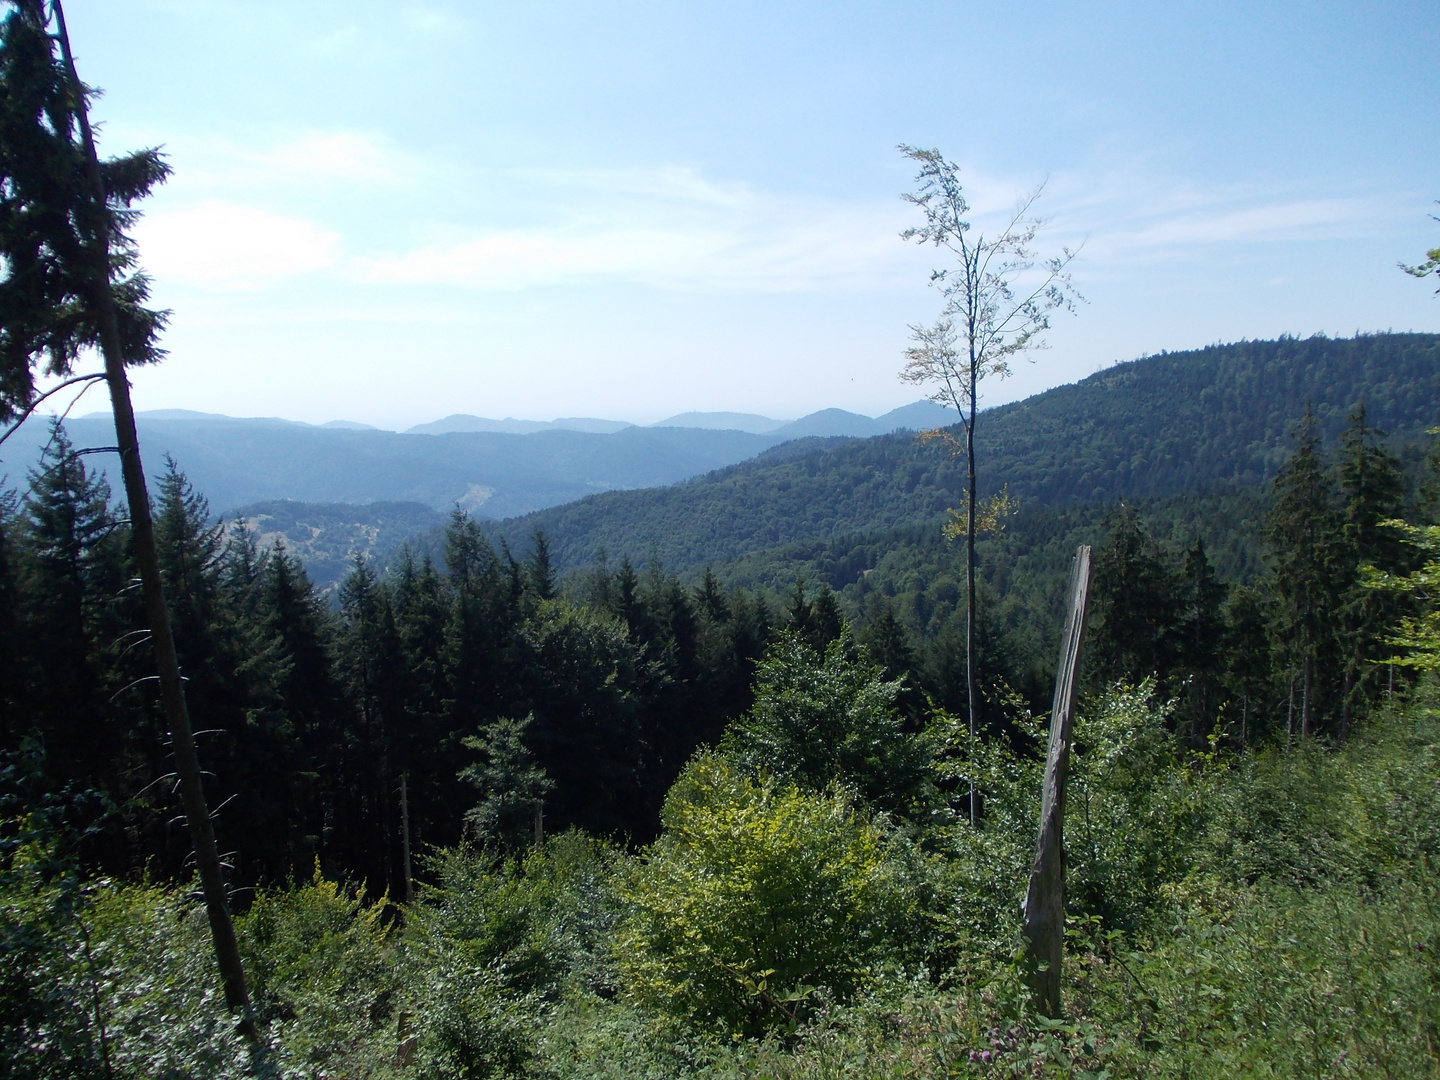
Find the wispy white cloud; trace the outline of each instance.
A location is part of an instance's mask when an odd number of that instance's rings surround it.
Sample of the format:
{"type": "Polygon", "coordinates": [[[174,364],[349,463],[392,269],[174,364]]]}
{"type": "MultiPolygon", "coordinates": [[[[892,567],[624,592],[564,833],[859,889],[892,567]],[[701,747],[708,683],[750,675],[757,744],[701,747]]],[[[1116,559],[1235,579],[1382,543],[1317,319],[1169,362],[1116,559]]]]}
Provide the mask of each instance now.
{"type": "Polygon", "coordinates": [[[267,287],[284,280],[334,267],[339,262],[342,246],[340,235],[311,221],[283,216],[257,208],[216,201],[210,201],[152,214],[141,221],[135,231],[147,269],[159,279],[216,291],[248,291],[267,287]]]}
{"type": "Polygon", "coordinates": [[[1057,233],[1071,239],[1083,234],[1087,237],[1086,262],[1109,266],[1187,257],[1196,250],[1259,244],[1287,244],[1382,235],[1394,225],[1397,210],[1365,193],[1317,196],[1307,191],[1242,185],[1200,189],[1142,165],[1128,172],[1089,176],[1073,174],[1057,178],[1050,191],[1057,233]]]}
{"type": "MultiPolygon", "coordinates": [[[[182,148],[202,164],[186,188],[158,206],[138,231],[145,263],[158,277],[212,291],[260,289],[305,275],[324,275],[341,284],[454,287],[490,291],[576,283],[626,282],[673,290],[765,293],[910,288],[929,267],[934,254],[901,243],[896,236],[916,215],[897,198],[859,201],[772,193],[679,166],[634,170],[498,168],[461,169],[412,157],[381,139],[359,132],[314,132],[257,148],[216,141],[182,148]],[[397,199],[398,188],[417,193],[444,192],[438,200],[397,199]],[[348,200],[342,209],[313,194],[331,188],[348,200]],[[284,213],[274,208],[305,201],[310,212],[284,213]],[[200,190],[224,196],[188,202],[200,190]],[[286,200],[295,191],[312,192],[307,200],[286,200]]],[[[1364,196],[1315,197],[1261,190],[1195,190],[1142,169],[1100,176],[1069,174],[1054,179],[1035,209],[1053,216],[1041,249],[1087,240],[1081,272],[1183,257],[1199,248],[1326,239],[1372,232],[1387,214],[1364,196]]],[[[965,173],[978,230],[1005,216],[1030,185],[972,171],[965,173]]]]}
{"type": "MultiPolygon", "coordinates": [[[[158,198],[162,202],[221,197],[273,202],[296,198],[309,200],[342,189],[348,194],[391,191],[417,184],[434,173],[433,167],[382,137],[363,131],[306,131],[256,144],[208,135],[171,137],[164,148],[175,173],[158,198]]],[[[135,142],[149,141],[141,135],[135,142]]]]}
{"type": "Polygon", "coordinates": [[[481,289],[507,289],[582,281],[620,280],[673,289],[755,292],[787,292],[830,288],[849,289],[880,285],[902,268],[907,254],[896,238],[903,214],[872,206],[781,207],[757,198],[718,212],[656,213],[647,222],[623,213],[584,215],[562,225],[531,228],[457,230],[458,237],[404,251],[357,258],[346,269],[360,280],[379,283],[452,285],[481,289]]]}

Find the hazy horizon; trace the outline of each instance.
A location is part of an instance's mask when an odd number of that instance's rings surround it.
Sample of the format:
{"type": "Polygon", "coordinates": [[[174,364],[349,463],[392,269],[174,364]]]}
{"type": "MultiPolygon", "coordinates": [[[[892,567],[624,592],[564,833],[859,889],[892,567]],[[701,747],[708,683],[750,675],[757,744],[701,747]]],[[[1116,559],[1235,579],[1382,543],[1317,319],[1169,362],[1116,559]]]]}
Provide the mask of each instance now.
{"type": "Polygon", "coordinates": [[[94,105],[105,153],[161,143],[175,171],[135,231],[159,303],[173,311],[164,364],[135,373],[136,407],[354,421],[397,430],[458,411],[501,417],[625,415],[643,423],[693,409],[798,417],[831,406],[871,415],[914,399],[897,378],[909,326],[936,315],[931,255],[897,239],[916,213],[899,199],[914,174],[895,144],[934,146],[958,161],[981,229],[1021,193],[1046,180],[1040,253],[1084,243],[1074,279],[1090,303],[1056,321],[1048,350],[986,393],[998,405],[1146,354],[1235,340],[1440,327],[1433,287],[1399,273],[1440,239],[1430,215],[1440,191],[1439,103],[1426,90],[1440,29],[1432,4],[1260,8],[1238,3],[1151,6],[1038,4],[1021,12],[976,3],[672,5],[480,8],[457,2],[185,5],[74,0],[67,8],[82,78],[106,92],[94,105]]]}

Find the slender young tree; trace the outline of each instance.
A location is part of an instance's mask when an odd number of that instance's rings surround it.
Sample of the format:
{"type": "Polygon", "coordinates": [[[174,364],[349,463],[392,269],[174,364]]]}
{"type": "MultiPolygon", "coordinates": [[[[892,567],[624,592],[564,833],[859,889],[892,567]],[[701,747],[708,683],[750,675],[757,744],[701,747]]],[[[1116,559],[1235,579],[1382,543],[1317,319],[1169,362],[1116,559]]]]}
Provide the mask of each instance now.
{"type": "MultiPolygon", "coordinates": [[[[931,326],[911,326],[912,338],[901,380],[933,387],[930,400],[957,410],[963,425],[963,441],[954,449],[963,450],[967,465],[965,528],[967,597],[966,660],[967,702],[971,734],[977,731],[977,696],[974,643],[977,510],[975,433],[981,382],[1009,376],[1011,358],[1044,346],[1042,338],[1056,310],[1072,310],[1080,295],[1074,290],[1068,268],[1076,254],[1063,247],[1059,256],[1040,261],[1033,243],[1045,222],[1031,213],[1044,185],[1022,196],[998,233],[971,235],[970,207],[963,193],[958,166],[936,151],[901,144],[899,151],[919,166],[915,189],[902,197],[921,211],[925,224],[905,230],[901,239],[939,248],[953,264],[933,270],[930,281],[944,297],[940,315],[931,326]]],[[[978,819],[978,794],[972,781],[969,799],[972,824],[978,819]]]]}
{"type": "Polygon", "coordinates": [[[88,116],[89,91],[77,77],[60,0],[10,0],[0,36],[0,249],[5,271],[0,283],[0,418],[29,414],[38,402],[34,368],[69,381],[80,352],[98,348],[111,395],[122,474],[163,704],[169,725],[185,811],[227,1001],[248,1034],[254,1031],[247,988],[228,908],[218,852],[203,789],[163,589],[126,368],[160,359],[157,337],[166,314],[146,307],[148,280],[136,267],[138,251],[126,232],[138,213],[132,208],[170,171],[156,149],[100,161],[88,116]]]}

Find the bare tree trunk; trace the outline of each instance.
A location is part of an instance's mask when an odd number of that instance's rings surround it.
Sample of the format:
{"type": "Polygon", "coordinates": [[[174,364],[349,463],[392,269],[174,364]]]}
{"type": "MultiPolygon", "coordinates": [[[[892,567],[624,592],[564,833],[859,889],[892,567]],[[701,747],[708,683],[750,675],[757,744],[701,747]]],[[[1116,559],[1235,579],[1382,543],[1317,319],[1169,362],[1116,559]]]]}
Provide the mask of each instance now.
{"type": "Polygon", "coordinates": [[[410,827],[408,801],[408,770],[401,771],[400,786],[404,887],[406,904],[413,902],[413,887],[410,827]]]}
{"type": "Polygon", "coordinates": [[[1313,660],[1308,641],[1302,667],[1302,697],[1301,720],[1301,735],[1302,741],[1310,735],[1312,723],[1312,682],[1313,660]]]}
{"type": "MultiPolygon", "coordinates": [[[[111,287],[107,221],[100,220],[95,231],[102,243],[94,252],[94,300],[98,314],[106,381],[110,391],[123,480],[130,512],[132,535],[155,656],[161,696],[170,732],[185,813],[228,1008],[241,1016],[240,1031],[254,1038],[255,1030],[244,972],[229,911],[220,860],[207,805],[164,593],[150,508],[111,287]]],[[[87,175],[93,186],[97,215],[107,215],[106,196],[83,92],[75,67],[59,0],[52,0],[67,74],[74,89],[76,115],[86,155],[87,175]]]]}
{"type": "Polygon", "coordinates": [[[1351,696],[1355,681],[1353,669],[1347,665],[1343,681],[1343,691],[1340,727],[1340,740],[1347,740],[1349,734],[1352,714],[1351,703],[1351,696]]]}
{"type": "Polygon", "coordinates": [[[1294,730],[1294,678],[1293,669],[1291,669],[1288,685],[1287,730],[1287,751],[1293,745],[1294,730]]]}
{"type": "Polygon", "coordinates": [[[1064,901],[1065,857],[1063,829],[1073,714],[1078,692],[1078,673],[1084,640],[1093,567],[1090,546],[1080,546],[1072,566],[1069,603],[1061,643],[1050,727],[1037,846],[1024,905],[1024,932],[1029,944],[1029,958],[1034,1005],[1044,1015],[1055,1019],[1061,1015],[1060,982],[1065,920],[1064,901]]]}

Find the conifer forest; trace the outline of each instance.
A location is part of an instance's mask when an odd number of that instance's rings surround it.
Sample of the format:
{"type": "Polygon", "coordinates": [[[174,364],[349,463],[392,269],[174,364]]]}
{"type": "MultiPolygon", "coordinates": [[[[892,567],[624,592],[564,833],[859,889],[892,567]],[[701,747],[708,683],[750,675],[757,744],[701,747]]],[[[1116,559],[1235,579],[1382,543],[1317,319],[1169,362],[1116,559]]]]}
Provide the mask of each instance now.
{"type": "Polygon", "coordinates": [[[0,485],[0,1075],[19,1078],[618,1078],[623,1077],[1440,1077],[1440,334],[1245,343],[1146,359],[1008,409],[970,412],[978,472],[965,476],[962,436],[800,440],[687,484],[605,495],[499,522],[459,510],[380,558],[354,554],[337,585],[316,586],[300,555],[208,503],[176,460],[139,463],[125,369],[159,361],[160,330],[129,235],[142,197],[167,174],[158,154],[98,158],[58,4],[11,0],[0,29],[0,416],[18,428],[53,380],[95,378],[116,394],[117,447],[78,446],[56,416],[39,461],[0,485]],[[1057,974],[1038,962],[1022,908],[1037,856],[1070,568],[1081,544],[1094,553],[1063,794],[1063,956],[1057,974]],[[1144,381],[1196,383],[1170,413],[1144,381]],[[1036,991],[1043,974],[1059,977],[1058,1009],[1036,991]],[[1057,418],[1080,393],[1089,426],[1057,418]]]}

